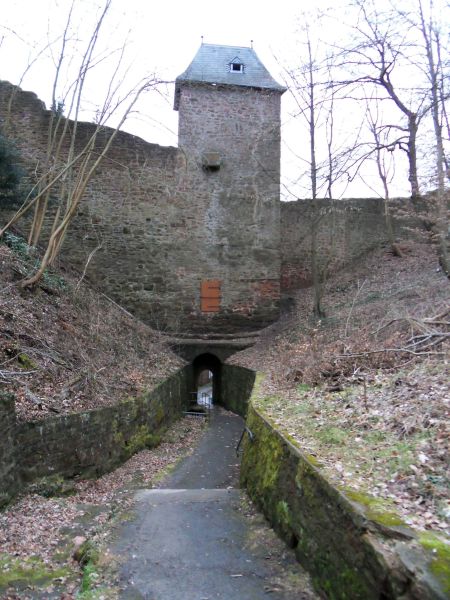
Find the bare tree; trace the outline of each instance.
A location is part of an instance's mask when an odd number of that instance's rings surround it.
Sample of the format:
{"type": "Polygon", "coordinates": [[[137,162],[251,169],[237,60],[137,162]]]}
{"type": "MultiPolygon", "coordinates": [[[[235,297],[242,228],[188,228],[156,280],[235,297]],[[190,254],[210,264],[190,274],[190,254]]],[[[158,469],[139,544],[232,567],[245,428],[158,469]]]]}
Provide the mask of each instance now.
{"type": "MultiPolygon", "coordinates": [[[[336,178],[342,174],[336,168],[336,158],[334,152],[334,129],[335,89],[330,83],[332,74],[330,58],[323,52],[324,46],[317,37],[313,36],[307,15],[303,15],[300,34],[302,38],[300,62],[296,68],[285,69],[286,76],[285,81],[295,103],[296,110],[294,117],[303,121],[307,129],[309,154],[307,159],[309,187],[314,210],[311,216],[311,272],[314,292],[313,311],[319,317],[323,317],[325,313],[322,304],[325,283],[328,269],[332,256],[333,248],[319,250],[319,237],[321,228],[333,209],[332,198],[332,188],[336,178]],[[318,197],[320,192],[330,200],[331,205],[326,207],[318,205],[318,197]]],[[[327,220],[327,228],[331,224],[327,220]]]]}
{"type": "Polygon", "coordinates": [[[367,105],[367,120],[368,126],[373,138],[373,154],[376,164],[379,177],[382,184],[384,205],[384,211],[387,235],[391,250],[394,256],[401,257],[402,253],[398,245],[395,240],[393,222],[390,201],[390,197],[389,184],[392,178],[392,150],[389,143],[389,131],[387,131],[385,126],[379,124],[379,103],[368,100],[367,105]]]}
{"type": "Polygon", "coordinates": [[[428,7],[428,15],[425,14],[423,0],[417,0],[420,19],[419,26],[423,39],[427,62],[427,74],[430,90],[430,109],[433,125],[435,153],[435,169],[436,192],[435,226],[440,264],[445,273],[450,277],[450,266],[448,254],[447,240],[449,228],[449,221],[445,185],[445,175],[446,159],[444,150],[443,129],[444,120],[448,116],[445,107],[447,98],[444,89],[445,78],[449,73],[444,73],[444,67],[442,59],[441,36],[439,27],[435,20],[433,0],[429,0],[428,7]]]}
{"type": "Polygon", "coordinates": [[[106,156],[119,130],[133,110],[141,94],[158,84],[154,76],[144,78],[124,92],[121,87],[124,76],[123,62],[126,43],[117,49],[101,53],[97,52],[98,43],[105,26],[105,21],[111,6],[111,0],[105,0],[96,21],[81,53],[75,79],[61,94],[59,82],[68,60],[74,60],[66,48],[70,38],[75,0],[70,5],[64,30],[60,38],[60,47],[53,55],[55,67],[55,75],[53,80],[46,152],[39,179],[23,205],[12,218],[0,231],[0,236],[30,209],[35,209],[29,235],[29,244],[36,246],[41,238],[44,223],[49,215],[48,207],[51,194],[57,197],[57,204],[42,260],[36,272],[22,283],[23,286],[32,286],[41,278],[48,265],[52,264],[59,253],[69,226],[76,213],[88,185],[99,166],[106,156]],[[106,60],[115,56],[115,60],[102,102],[96,114],[96,122],[87,138],[81,138],[78,133],[86,80],[106,60]],[[114,115],[117,125],[112,129],[105,126],[114,115]],[[65,108],[68,116],[62,115],[65,108]]]}
{"type": "Polygon", "coordinates": [[[388,99],[398,110],[402,118],[397,122],[386,122],[385,131],[391,133],[385,145],[393,150],[398,149],[406,153],[408,164],[408,178],[412,197],[420,195],[418,168],[417,136],[420,123],[426,110],[426,95],[420,87],[412,89],[406,81],[411,77],[411,55],[416,52],[416,42],[410,38],[404,20],[397,11],[389,9],[378,10],[375,0],[353,0],[353,4],[357,11],[357,22],[352,26],[353,40],[351,44],[339,48],[341,67],[349,72],[351,78],[345,77],[335,83],[338,87],[349,87],[353,90],[360,85],[362,101],[374,95],[370,88],[377,88],[383,91],[384,97],[376,96],[381,101],[388,99]]]}

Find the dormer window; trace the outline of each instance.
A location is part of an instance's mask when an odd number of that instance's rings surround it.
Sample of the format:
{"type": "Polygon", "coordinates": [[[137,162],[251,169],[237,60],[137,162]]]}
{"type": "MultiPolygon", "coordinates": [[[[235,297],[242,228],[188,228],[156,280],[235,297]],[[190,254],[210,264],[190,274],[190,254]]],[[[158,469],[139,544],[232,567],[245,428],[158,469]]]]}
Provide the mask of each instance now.
{"type": "Polygon", "coordinates": [[[237,56],[234,60],[229,63],[229,68],[230,72],[235,73],[244,73],[244,65],[238,57],[237,56]]]}

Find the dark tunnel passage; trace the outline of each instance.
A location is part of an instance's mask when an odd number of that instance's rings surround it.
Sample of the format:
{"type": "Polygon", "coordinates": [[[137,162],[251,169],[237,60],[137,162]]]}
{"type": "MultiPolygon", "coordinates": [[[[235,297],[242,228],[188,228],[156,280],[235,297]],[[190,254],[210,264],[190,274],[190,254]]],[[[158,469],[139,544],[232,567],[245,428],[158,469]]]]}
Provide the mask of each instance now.
{"type": "Polygon", "coordinates": [[[221,388],[222,366],[221,360],[211,353],[205,353],[196,357],[193,362],[194,380],[194,391],[197,395],[197,402],[203,403],[202,396],[207,397],[208,391],[202,393],[201,390],[206,390],[211,386],[212,392],[211,404],[221,404],[221,388]]]}

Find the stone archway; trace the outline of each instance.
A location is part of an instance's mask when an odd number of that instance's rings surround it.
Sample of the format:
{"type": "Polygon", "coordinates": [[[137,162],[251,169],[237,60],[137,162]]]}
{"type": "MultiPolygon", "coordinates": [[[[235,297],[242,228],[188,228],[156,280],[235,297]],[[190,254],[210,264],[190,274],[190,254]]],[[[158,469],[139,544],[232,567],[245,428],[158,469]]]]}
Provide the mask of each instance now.
{"type": "Polygon", "coordinates": [[[221,388],[222,366],[222,362],[218,357],[211,353],[204,353],[199,355],[193,360],[194,382],[194,389],[197,391],[201,375],[204,371],[210,371],[212,374],[212,395],[213,403],[217,404],[221,403],[221,388]]]}

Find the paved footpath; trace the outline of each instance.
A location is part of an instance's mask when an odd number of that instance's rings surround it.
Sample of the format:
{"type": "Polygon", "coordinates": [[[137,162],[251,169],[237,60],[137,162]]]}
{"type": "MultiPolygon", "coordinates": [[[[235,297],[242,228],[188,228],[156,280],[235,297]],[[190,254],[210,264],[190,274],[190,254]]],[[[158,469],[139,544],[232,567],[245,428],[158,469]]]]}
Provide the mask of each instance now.
{"type": "Polygon", "coordinates": [[[132,600],[265,600],[310,600],[318,598],[311,590],[307,576],[296,562],[292,554],[267,526],[261,516],[250,506],[245,496],[238,488],[238,475],[239,467],[235,449],[243,428],[243,419],[214,407],[208,428],[194,454],[182,461],[173,473],[161,483],[159,489],[140,490],[136,496],[135,518],[123,524],[113,552],[120,556],[121,568],[120,578],[121,598],[132,600]]]}

